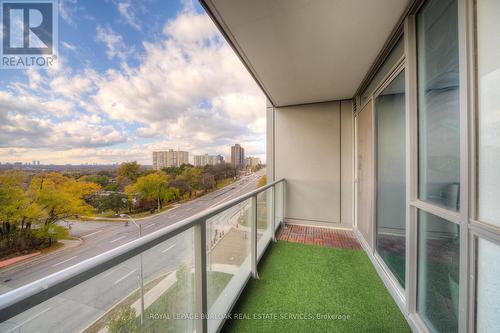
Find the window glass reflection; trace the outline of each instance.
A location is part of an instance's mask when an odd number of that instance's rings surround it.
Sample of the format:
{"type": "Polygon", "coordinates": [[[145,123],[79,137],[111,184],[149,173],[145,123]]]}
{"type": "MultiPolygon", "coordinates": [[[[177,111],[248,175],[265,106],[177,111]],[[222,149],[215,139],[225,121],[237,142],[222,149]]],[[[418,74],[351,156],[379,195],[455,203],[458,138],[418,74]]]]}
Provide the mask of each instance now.
{"type": "Polygon", "coordinates": [[[419,153],[419,199],[454,210],[459,211],[460,167],[459,92],[458,28],[457,17],[457,0],[434,0],[427,3],[417,16],[418,78],[419,153]]]}

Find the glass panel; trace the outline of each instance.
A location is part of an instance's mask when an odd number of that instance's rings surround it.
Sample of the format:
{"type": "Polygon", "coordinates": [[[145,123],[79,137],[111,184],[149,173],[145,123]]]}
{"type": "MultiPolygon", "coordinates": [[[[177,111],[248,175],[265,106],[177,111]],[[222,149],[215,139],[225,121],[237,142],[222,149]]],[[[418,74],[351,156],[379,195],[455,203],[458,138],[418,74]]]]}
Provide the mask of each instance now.
{"type": "Polygon", "coordinates": [[[433,332],[458,332],[459,277],[459,225],[419,210],[419,222],[418,269],[417,310],[428,327],[433,332]]]}
{"type": "Polygon", "coordinates": [[[213,332],[217,330],[218,326],[245,284],[251,271],[250,256],[250,243],[251,235],[250,230],[252,210],[251,199],[246,201],[228,209],[225,211],[207,220],[207,278],[208,300],[208,314],[210,319],[208,323],[209,332],[213,332]]]}
{"type": "Polygon", "coordinates": [[[257,257],[259,257],[264,251],[268,243],[271,239],[272,235],[272,225],[271,221],[272,211],[272,189],[267,189],[266,191],[262,192],[257,195],[257,257]]]}
{"type": "Polygon", "coordinates": [[[31,309],[0,324],[0,331],[21,333],[28,332],[66,333],[71,332],[181,332],[193,331],[195,327],[194,317],[194,287],[193,283],[194,261],[193,231],[192,229],[160,244],[138,256],[130,259],[36,306],[31,309]],[[140,283],[141,261],[143,270],[145,320],[141,325],[141,294],[140,283]],[[174,316],[187,315],[179,320],[174,316]]]}
{"type": "Polygon", "coordinates": [[[419,195],[420,199],[454,210],[459,210],[460,167],[459,144],[460,139],[459,124],[459,75],[458,42],[457,0],[432,0],[427,2],[423,9],[417,14],[418,84],[419,149],[419,195]]]}
{"type": "Polygon", "coordinates": [[[400,38],[394,47],[389,54],[383,65],[381,66],[368,86],[362,94],[361,99],[361,105],[363,105],[373,92],[375,89],[396,64],[404,55],[404,47],[403,38],[400,38]]]}
{"type": "Polygon", "coordinates": [[[390,83],[375,100],[376,120],[377,164],[376,231],[377,251],[404,289],[405,285],[405,243],[406,221],[405,164],[405,75],[404,70],[390,83]]]}
{"type": "Polygon", "coordinates": [[[477,271],[477,317],[476,324],[478,333],[489,332],[500,332],[500,269],[500,246],[484,239],[479,239],[478,246],[477,271]]]}
{"type": "Polygon", "coordinates": [[[500,206],[497,201],[500,196],[500,175],[499,171],[500,159],[500,95],[499,91],[500,83],[500,44],[498,38],[500,34],[500,2],[492,0],[477,0],[477,52],[479,124],[478,137],[479,142],[478,149],[479,161],[478,180],[479,196],[478,204],[479,218],[500,227],[500,206]]]}

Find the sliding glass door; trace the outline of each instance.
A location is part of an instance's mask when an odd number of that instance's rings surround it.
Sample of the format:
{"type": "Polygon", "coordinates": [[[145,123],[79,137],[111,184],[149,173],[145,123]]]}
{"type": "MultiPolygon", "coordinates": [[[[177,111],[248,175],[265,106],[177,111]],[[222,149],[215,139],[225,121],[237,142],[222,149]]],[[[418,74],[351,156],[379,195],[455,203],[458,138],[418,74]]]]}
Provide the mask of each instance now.
{"type": "Polygon", "coordinates": [[[405,131],[405,73],[403,69],[392,80],[375,98],[376,154],[376,248],[377,252],[401,286],[405,287],[406,212],[405,131]]]}

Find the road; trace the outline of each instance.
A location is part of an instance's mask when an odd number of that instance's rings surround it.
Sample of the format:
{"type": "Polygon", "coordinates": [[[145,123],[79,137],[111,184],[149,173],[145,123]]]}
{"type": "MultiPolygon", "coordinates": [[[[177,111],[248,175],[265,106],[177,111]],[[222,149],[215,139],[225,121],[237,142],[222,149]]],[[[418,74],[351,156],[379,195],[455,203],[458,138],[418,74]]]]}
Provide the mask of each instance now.
{"type": "MultiPolygon", "coordinates": [[[[0,324],[0,332],[80,332],[115,304],[137,289],[138,281],[139,257],[135,257],[113,268],[10,320],[0,324]]],[[[24,264],[0,270],[0,294],[71,266],[99,254],[138,238],[138,229],[131,223],[127,226],[122,222],[108,222],[86,221],[72,224],[72,234],[84,240],[80,246],[49,254],[24,264]]],[[[197,199],[180,205],[163,213],[140,220],[144,235],[180,221],[194,214],[233,198],[240,196],[256,188],[257,179],[266,172],[262,171],[243,178],[221,190],[215,191],[197,199]]],[[[187,231],[143,253],[144,281],[149,281],[173,271],[182,263],[192,266],[193,259],[193,233],[187,231]]],[[[212,227],[228,222],[233,214],[238,213],[240,207],[235,207],[210,220],[212,227]]]]}

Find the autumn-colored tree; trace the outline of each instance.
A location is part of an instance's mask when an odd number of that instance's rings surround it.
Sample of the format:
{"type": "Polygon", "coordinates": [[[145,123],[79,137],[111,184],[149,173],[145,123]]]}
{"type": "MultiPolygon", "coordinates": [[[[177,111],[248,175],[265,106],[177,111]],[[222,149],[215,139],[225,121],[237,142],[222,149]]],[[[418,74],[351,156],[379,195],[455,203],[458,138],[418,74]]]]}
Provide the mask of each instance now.
{"type": "Polygon", "coordinates": [[[28,177],[24,172],[18,171],[8,171],[0,174],[0,221],[2,224],[2,233],[8,233],[14,228],[29,229],[33,223],[37,223],[47,215],[32,198],[28,196],[25,190],[28,183],[28,177]]]}
{"type": "Polygon", "coordinates": [[[24,199],[24,194],[23,190],[20,185],[21,180],[23,176],[21,173],[14,171],[8,171],[0,175],[0,221],[3,223],[14,223],[18,220],[19,216],[19,212],[20,204],[24,199]]]}
{"type": "Polygon", "coordinates": [[[46,218],[44,220],[44,225],[49,225],[62,219],[74,216],[88,214],[92,212],[93,208],[85,202],[86,198],[100,190],[100,186],[94,183],[82,182],[66,177],[58,173],[49,173],[35,176],[31,182],[28,190],[28,194],[39,207],[47,213],[46,218]]]}
{"type": "Polygon", "coordinates": [[[266,185],[267,183],[267,177],[265,175],[260,177],[257,183],[257,187],[262,187],[266,185]]]}
{"type": "Polygon", "coordinates": [[[188,185],[186,181],[181,178],[183,177],[176,177],[176,178],[169,181],[169,187],[178,189],[180,197],[183,198],[185,194],[190,192],[191,191],[191,187],[188,185]]]}
{"type": "Polygon", "coordinates": [[[136,195],[143,199],[156,203],[159,212],[164,203],[177,199],[179,196],[179,190],[174,188],[169,188],[169,177],[163,171],[159,171],[138,178],[136,183],[131,185],[127,186],[126,191],[129,195],[136,195]]]}
{"type": "Polygon", "coordinates": [[[131,162],[127,162],[121,163],[121,164],[118,170],[118,177],[123,177],[129,179],[129,180],[134,182],[135,181],[139,178],[140,174],[140,165],[135,161],[131,162]]]}
{"type": "Polygon", "coordinates": [[[181,174],[177,177],[183,180],[188,184],[190,188],[189,194],[190,198],[192,195],[192,191],[200,188],[200,182],[202,170],[200,168],[190,167],[185,167],[181,174]]]}

